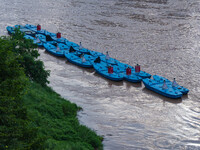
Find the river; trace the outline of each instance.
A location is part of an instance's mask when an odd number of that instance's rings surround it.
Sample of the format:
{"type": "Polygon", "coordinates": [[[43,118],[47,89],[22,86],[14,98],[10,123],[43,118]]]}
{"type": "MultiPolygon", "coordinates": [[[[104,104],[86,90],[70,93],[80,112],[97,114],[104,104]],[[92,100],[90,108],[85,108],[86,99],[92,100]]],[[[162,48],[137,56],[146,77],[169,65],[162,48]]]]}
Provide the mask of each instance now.
{"type": "Polygon", "coordinates": [[[84,109],[78,115],[80,122],[85,125],[94,130],[100,135],[104,136],[104,150],[156,150],[163,149],[200,150],[200,52],[200,0],[88,0],[37,0],[33,1],[29,0],[0,0],[0,35],[7,35],[6,26],[11,25],[20,24],[24,25],[27,23],[36,25],[40,23],[42,27],[52,32],[61,32],[62,36],[69,40],[77,43],[82,42],[83,46],[89,49],[105,53],[109,51],[110,56],[131,65],[141,64],[141,69],[153,75],[156,74],[163,76],[171,80],[175,77],[178,83],[190,90],[189,94],[180,99],[176,100],[169,99],[159,95],[146,89],[143,84],[137,84],[125,82],[113,82],[106,79],[95,73],[94,69],[84,69],[71,64],[64,59],[57,58],[47,53],[44,49],[40,49],[40,59],[44,62],[46,69],[51,70],[50,82],[50,86],[63,97],[75,103],[84,109]]]}

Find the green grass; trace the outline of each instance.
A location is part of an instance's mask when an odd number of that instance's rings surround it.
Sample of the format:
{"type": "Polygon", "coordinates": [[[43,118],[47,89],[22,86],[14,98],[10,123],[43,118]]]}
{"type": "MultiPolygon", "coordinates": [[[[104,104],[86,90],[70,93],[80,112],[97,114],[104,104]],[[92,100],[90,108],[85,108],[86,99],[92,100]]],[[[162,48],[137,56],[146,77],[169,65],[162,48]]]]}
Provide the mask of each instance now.
{"type": "Polygon", "coordinates": [[[28,116],[32,121],[33,126],[37,127],[39,136],[45,139],[44,149],[73,150],[92,150],[96,149],[100,150],[103,149],[102,142],[102,137],[96,135],[96,133],[85,126],[79,124],[77,117],[77,111],[81,110],[77,105],[70,102],[64,99],[58,94],[53,91],[50,87],[43,87],[36,83],[31,83],[26,95],[23,99],[28,112],[28,116]]]}

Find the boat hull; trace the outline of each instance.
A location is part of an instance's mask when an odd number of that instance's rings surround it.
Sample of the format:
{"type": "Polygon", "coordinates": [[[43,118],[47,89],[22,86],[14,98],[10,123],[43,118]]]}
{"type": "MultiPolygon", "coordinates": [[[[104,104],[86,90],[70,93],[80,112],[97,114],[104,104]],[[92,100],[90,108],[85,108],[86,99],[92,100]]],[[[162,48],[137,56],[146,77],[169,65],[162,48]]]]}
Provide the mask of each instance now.
{"type": "Polygon", "coordinates": [[[174,99],[177,99],[182,97],[182,93],[180,91],[176,90],[172,89],[174,88],[163,89],[162,86],[164,84],[160,83],[159,83],[151,79],[145,78],[147,79],[142,79],[142,81],[146,88],[155,92],[166,97],[174,99]]]}
{"type": "Polygon", "coordinates": [[[64,54],[69,51],[69,47],[66,46],[65,48],[65,45],[61,44],[58,44],[59,49],[57,49],[57,47],[51,44],[44,43],[46,44],[43,44],[46,51],[54,55],[54,56],[63,57],[64,57],[64,54]]]}
{"type": "Polygon", "coordinates": [[[112,73],[108,73],[108,70],[106,66],[99,64],[93,64],[93,66],[96,72],[106,78],[113,81],[122,81],[123,79],[123,74],[114,72],[112,73]]]}
{"type": "Polygon", "coordinates": [[[92,66],[91,62],[87,61],[87,60],[83,62],[81,58],[73,53],[65,53],[65,55],[64,55],[69,62],[79,66],[81,67],[88,68],[93,68],[93,64],[92,66]]]}
{"type": "MultiPolygon", "coordinates": [[[[153,75],[153,79],[160,83],[163,83],[165,79],[167,85],[171,87],[172,87],[172,82],[169,80],[161,76],[157,75],[153,75]]],[[[184,94],[184,95],[188,94],[189,91],[190,90],[182,86],[178,85],[175,87],[173,87],[173,88],[178,90],[184,94]]]]}

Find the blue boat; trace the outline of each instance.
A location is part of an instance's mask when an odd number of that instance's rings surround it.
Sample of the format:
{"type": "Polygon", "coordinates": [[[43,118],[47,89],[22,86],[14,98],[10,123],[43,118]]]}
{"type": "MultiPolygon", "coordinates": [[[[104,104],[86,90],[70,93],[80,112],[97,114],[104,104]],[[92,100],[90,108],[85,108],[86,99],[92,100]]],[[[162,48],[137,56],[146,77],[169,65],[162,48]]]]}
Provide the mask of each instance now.
{"type": "Polygon", "coordinates": [[[92,51],[85,48],[82,47],[81,43],[80,41],[80,45],[76,43],[66,40],[65,43],[66,45],[71,46],[77,51],[83,54],[90,54],[90,51],[92,51]]]}
{"type": "MultiPolygon", "coordinates": [[[[31,35],[32,36],[36,34],[36,33],[28,29],[24,28],[19,28],[19,30],[27,35],[31,35]]],[[[8,32],[8,34],[15,34],[15,29],[19,27],[18,26],[14,27],[8,26],[6,28],[8,32]]]]}
{"type": "Polygon", "coordinates": [[[64,54],[67,52],[69,52],[69,47],[67,45],[60,43],[59,43],[55,45],[50,44],[48,43],[44,43],[43,45],[47,52],[48,52],[56,56],[60,57],[64,57],[64,54]]]}
{"type": "Polygon", "coordinates": [[[125,73],[126,68],[129,68],[127,67],[131,68],[131,74],[133,74],[142,78],[142,79],[147,78],[151,78],[151,74],[147,73],[144,71],[136,72],[134,67],[130,65],[123,63],[121,63],[121,62],[117,64],[118,66],[124,70],[125,73]]]}
{"type": "Polygon", "coordinates": [[[126,68],[118,66],[117,64],[119,63],[118,61],[116,62],[115,59],[110,59],[110,61],[106,61],[104,58],[106,57],[103,57],[103,62],[102,59],[101,55],[102,56],[105,54],[99,53],[99,56],[95,54],[94,53],[93,51],[93,55],[84,55],[86,59],[92,63],[94,67],[96,65],[100,66],[99,65],[106,70],[109,70],[107,69],[111,64],[113,68],[114,73],[122,74],[123,75],[123,79],[130,82],[136,83],[141,82],[142,78],[134,74],[131,74],[127,75],[126,72],[126,68]],[[114,63],[115,61],[116,63],[114,63]]]}
{"type": "Polygon", "coordinates": [[[54,45],[58,43],[52,39],[50,35],[47,35],[39,34],[42,35],[40,39],[43,43],[49,44],[53,44],[54,45]]]}
{"type": "Polygon", "coordinates": [[[146,87],[154,91],[163,95],[171,98],[175,98],[180,97],[180,92],[183,94],[188,94],[189,90],[179,85],[175,81],[171,82],[171,81],[163,77],[156,75],[152,76],[154,80],[145,78],[151,78],[150,74],[143,71],[138,71],[132,66],[121,62],[109,56],[108,51],[105,56],[105,54],[87,49],[83,47],[81,43],[77,44],[66,39],[61,37],[61,33],[57,33],[57,34],[49,32],[43,29],[42,30],[40,25],[37,26],[29,24],[24,25],[26,26],[18,25],[13,26],[15,27],[8,26],[6,28],[9,34],[14,34],[17,27],[20,31],[26,34],[24,38],[33,40],[33,42],[39,46],[44,46],[47,51],[56,56],[64,57],[65,56],[69,62],[73,63],[79,66],[88,68],[95,67],[96,72],[107,78],[111,80],[116,81],[126,80],[130,82],[141,82],[142,78],[146,87]],[[108,72],[108,67],[112,66],[113,72],[108,72]],[[164,84],[164,79],[167,89],[163,89],[161,85],[164,84]],[[127,73],[127,68],[131,69],[128,75],[127,73]],[[84,56],[80,55],[84,54],[84,56]]]}
{"type": "Polygon", "coordinates": [[[64,37],[58,38],[55,36],[51,36],[53,40],[59,43],[64,43],[65,44],[67,40],[68,39],[62,38],[64,37]]]}
{"type": "Polygon", "coordinates": [[[93,57],[103,56],[104,54],[100,52],[94,51],[91,50],[90,53],[90,55],[95,56],[93,57]]]}
{"type": "Polygon", "coordinates": [[[49,32],[46,30],[42,29],[38,30],[38,27],[34,25],[28,24],[24,25],[26,26],[17,25],[14,27],[19,27],[24,30],[28,30],[36,34],[46,35],[44,36],[46,36],[46,40],[44,37],[41,41],[44,43],[54,44],[57,43],[65,43],[67,40],[66,39],[61,37],[62,38],[57,38],[57,34],[50,32],[49,32]]]}
{"type": "Polygon", "coordinates": [[[33,43],[38,45],[39,47],[43,47],[43,43],[39,38],[40,35],[36,35],[36,37],[35,38],[29,35],[25,35],[24,38],[27,39],[33,40],[33,43]]]}
{"type": "Polygon", "coordinates": [[[81,48],[81,49],[78,47],[74,47],[75,50],[83,54],[90,54],[90,50],[89,50],[85,48],[81,48]]]}
{"type": "Polygon", "coordinates": [[[115,59],[110,57],[107,59],[106,60],[106,56],[103,54],[98,52],[96,53],[93,51],[91,51],[89,55],[85,55],[86,59],[88,57],[89,60],[90,58],[91,63],[94,64],[97,62],[99,63],[102,62],[100,63],[105,65],[103,66],[116,65],[121,62],[119,62],[119,61],[115,59]]]}
{"type": "Polygon", "coordinates": [[[142,78],[133,74],[129,75],[128,75],[124,73],[123,76],[124,74],[124,80],[135,83],[138,83],[142,81],[142,78]]]}
{"type": "Polygon", "coordinates": [[[65,53],[65,56],[68,61],[72,63],[81,67],[88,68],[92,68],[93,66],[90,61],[87,61],[84,56],[83,54],[83,56],[79,56],[73,53],[65,53]]]}
{"type": "Polygon", "coordinates": [[[42,34],[35,34],[34,38],[35,36],[35,38],[40,40],[40,41],[44,43],[46,39],[46,36],[42,34]]]}
{"type": "Polygon", "coordinates": [[[87,60],[91,62],[93,64],[95,60],[97,57],[92,55],[86,54],[84,54],[84,56],[86,59],[87,60]]]}
{"type": "MultiPolygon", "coordinates": [[[[58,43],[65,43],[65,41],[68,41],[64,38],[57,38],[57,34],[55,33],[50,32],[44,29],[42,29],[38,30],[37,27],[37,26],[29,24],[26,24],[24,27],[36,33],[45,35],[46,37],[46,39],[45,44],[46,42],[51,44],[58,43]]],[[[41,29],[41,26],[40,27],[41,29]]]]}
{"type": "Polygon", "coordinates": [[[83,54],[90,54],[90,50],[87,49],[82,46],[81,41],[79,45],[75,43],[68,41],[65,43],[68,45],[73,46],[74,49],[79,52],[83,54]]]}
{"type": "Polygon", "coordinates": [[[17,24],[17,25],[14,26],[14,28],[21,28],[19,29],[27,28],[25,26],[17,24]]]}
{"type": "Polygon", "coordinates": [[[186,88],[177,84],[175,80],[175,77],[173,82],[172,82],[169,80],[163,77],[158,75],[154,75],[153,78],[154,80],[160,83],[163,83],[165,79],[167,86],[171,86],[173,88],[178,90],[184,94],[187,94],[189,91],[190,90],[186,88]]]}
{"type": "Polygon", "coordinates": [[[106,78],[113,81],[122,81],[124,77],[122,73],[118,73],[113,70],[114,71],[109,73],[108,68],[103,62],[103,64],[101,63],[94,63],[93,66],[96,72],[106,78]]]}
{"type": "Polygon", "coordinates": [[[66,42],[65,40],[65,44],[69,46],[69,47],[72,46],[73,48],[78,47],[79,47],[79,45],[73,42],[67,40],[66,42]]]}
{"type": "Polygon", "coordinates": [[[6,28],[8,32],[8,34],[14,34],[15,32],[14,28],[10,26],[7,26],[6,28]]]}
{"type": "Polygon", "coordinates": [[[14,29],[17,28],[22,32],[26,34],[26,35],[30,35],[33,36],[38,32],[33,31],[29,29],[24,26],[20,25],[16,25],[15,24],[14,29]]]}
{"type": "Polygon", "coordinates": [[[183,94],[178,90],[171,87],[172,86],[167,86],[166,83],[160,83],[152,79],[146,78],[141,80],[143,81],[143,83],[147,89],[151,90],[166,97],[175,99],[180,98],[181,98],[183,94]]]}
{"type": "Polygon", "coordinates": [[[134,83],[138,83],[142,81],[142,78],[133,73],[131,73],[131,68],[129,68],[129,73],[127,73],[127,70],[123,68],[119,67],[121,66],[116,65],[112,65],[113,67],[113,71],[117,73],[121,73],[122,74],[124,78],[123,79],[130,82],[134,83]]]}
{"type": "Polygon", "coordinates": [[[118,67],[115,63],[111,63],[114,61],[104,61],[104,58],[102,61],[102,59],[99,55],[98,57],[90,55],[85,55],[86,58],[90,61],[92,61],[90,62],[94,65],[99,65],[106,68],[104,69],[106,69],[110,66],[114,67],[113,68],[113,71],[117,73],[123,73],[123,69],[122,71],[120,67],[118,67]]]}
{"type": "Polygon", "coordinates": [[[102,54],[104,55],[99,54],[99,56],[101,60],[102,61],[103,61],[109,64],[114,65],[116,65],[121,62],[115,59],[110,57],[108,53],[108,52],[107,50],[106,55],[102,54]]]}
{"type": "Polygon", "coordinates": [[[119,61],[115,59],[110,57],[109,60],[108,58],[107,60],[105,55],[101,55],[100,57],[102,62],[103,61],[109,64],[113,65],[117,65],[119,62],[119,61]]]}
{"type": "Polygon", "coordinates": [[[123,72],[124,80],[135,83],[138,83],[142,81],[142,78],[139,76],[138,76],[135,74],[131,72],[131,68],[127,68],[125,72],[125,70],[122,71],[122,67],[121,69],[118,65],[117,68],[116,66],[117,70],[121,72],[122,74],[123,72]]]}
{"type": "Polygon", "coordinates": [[[37,29],[37,26],[29,24],[27,24],[23,27],[30,29],[37,29]]]}
{"type": "Polygon", "coordinates": [[[23,27],[26,28],[36,33],[46,35],[50,35],[52,37],[56,37],[56,34],[51,32],[47,32],[49,31],[43,29],[37,30],[37,26],[29,24],[27,24],[23,27]]]}

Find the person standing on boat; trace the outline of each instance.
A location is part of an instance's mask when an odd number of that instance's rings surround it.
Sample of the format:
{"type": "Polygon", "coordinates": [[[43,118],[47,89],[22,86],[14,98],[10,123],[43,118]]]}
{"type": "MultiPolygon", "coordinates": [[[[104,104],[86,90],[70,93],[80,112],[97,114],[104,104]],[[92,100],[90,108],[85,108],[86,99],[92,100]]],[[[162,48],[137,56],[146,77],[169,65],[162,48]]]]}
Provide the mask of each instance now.
{"type": "Polygon", "coordinates": [[[164,90],[168,89],[167,85],[165,80],[164,80],[162,88],[164,90]]]}
{"type": "Polygon", "coordinates": [[[81,59],[83,63],[87,61],[86,60],[84,56],[84,54],[82,54],[81,59]]]}
{"type": "Polygon", "coordinates": [[[177,87],[178,85],[175,79],[175,77],[172,83],[172,87],[177,87]]]}
{"type": "Polygon", "coordinates": [[[37,36],[36,41],[38,43],[40,43],[41,42],[39,38],[39,36],[37,36]]]}
{"type": "Polygon", "coordinates": [[[57,44],[56,51],[57,52],[61,51],[60,50],[59,44],[58,46],[57,44]]]}
{"type": "Polygon", "coordinates": [[[108,61],[110,58],[109,53],[108,55],[108,50],[106,53],[106,59],[105,57],[107,66],[108,68],[108,61]]]}
{"type": "Polygon", "coordinates": [[[83,49],[83,47],[80,41],[79,49],[83,49]]]}
{"type": "Polygon", "coordinates": [[[108,61],[110,58],[109,53],[108,55],[108,50],[106,53],[106,59],[105,57],[106,61],[106,62],[108,66],[108,61]]]}

